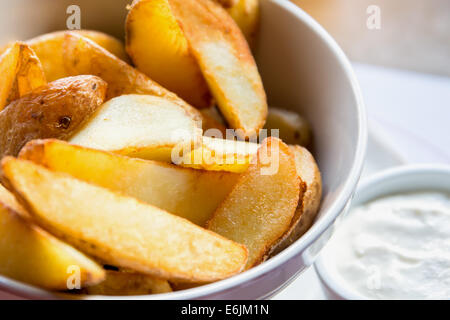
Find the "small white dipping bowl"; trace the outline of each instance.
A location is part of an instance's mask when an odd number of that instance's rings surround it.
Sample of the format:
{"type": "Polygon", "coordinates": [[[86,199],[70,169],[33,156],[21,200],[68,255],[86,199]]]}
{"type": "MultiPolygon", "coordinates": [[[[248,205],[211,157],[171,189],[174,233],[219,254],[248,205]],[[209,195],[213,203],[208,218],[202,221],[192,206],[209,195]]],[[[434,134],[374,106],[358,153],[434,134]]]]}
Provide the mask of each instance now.
{"type": "MultiPolygon", "coordinates": [[[[425,191],[438,191],[450,193],[450,166],[442,165],[409,165],[386,170],[376,174],[364,180],[358,188],[349,211],[338,218],[337,225],[347,218],[351,212],[351,208],[364,204],[381,197],[396,194],[425,191]]],[[[327,248],[325,247],[321,254],[315,262],[315,268],[326,296],[330,299],[346,299],[353,300],[370,299],[351,289],[353,288],[338,274],[333,264],[333,260],[327,256],[327,248]]],[[[334,240],[332,236],[330,243],[334,240]]]]}

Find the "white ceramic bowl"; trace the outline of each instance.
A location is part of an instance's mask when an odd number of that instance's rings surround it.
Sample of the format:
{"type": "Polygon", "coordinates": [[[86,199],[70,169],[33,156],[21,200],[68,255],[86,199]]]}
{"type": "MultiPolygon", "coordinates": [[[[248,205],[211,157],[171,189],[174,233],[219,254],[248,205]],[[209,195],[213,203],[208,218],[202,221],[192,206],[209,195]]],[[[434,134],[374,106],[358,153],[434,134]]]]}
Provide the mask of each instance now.
{"type": "MultiPolygon", "coordinates": [[[[349,203],[360,176],[364,158],[367,133],[365,112],[358,85],[348,60],[333,39],[309,16],[287,0],[261,0],[261,24],[258,45],[255,53],[269,99],[270,104],[297,111],[310,120],[315,133],[314,152],[323,175],[323,201],[316,223],[303,237],[281,253],[261,265],[234,277],[212,284],[175,293],[136,297],[144,299],[248,299],[269,298],[289,283],[314,261],[316,255],[329,238],[333,222],[349,203]]],[[[123,36],[123,24],[126,12],[125,7],[129,0],[16,0],[3,5],[0,11],[0,43],[15,39],[25,39],[47,32],[65,28],[67,5],[77,4],[81,7],[82,27],[105,31],[117,36],[123,36]]],[[[23,297],[42,298],[55,298],[54,294],[0,277],[0,289],[23,297]]]]}
{"type": "MultiPolygon", "coordinates": [[[[363,181],[358,188],[351,206],[356,206],[361,205],[377,198],[397,193],[404,193],[417,191],[432,190],[443,191],[450,194],[450,166],[436,165],[412,165],[408,166],[403,166],[383,171],[363,181]]],[[[349,299],[351,300],[368,299],[357,292],[356,292],[339,276],[334,267],[333,260],[327,254],[327,249],[326,247],[315,263],[315,268],[321,281],[322,287],[326,295],[330,299],[349,299]]],[[[339,223],[347,217],[343,214],[339,219],[339,223]]]]}

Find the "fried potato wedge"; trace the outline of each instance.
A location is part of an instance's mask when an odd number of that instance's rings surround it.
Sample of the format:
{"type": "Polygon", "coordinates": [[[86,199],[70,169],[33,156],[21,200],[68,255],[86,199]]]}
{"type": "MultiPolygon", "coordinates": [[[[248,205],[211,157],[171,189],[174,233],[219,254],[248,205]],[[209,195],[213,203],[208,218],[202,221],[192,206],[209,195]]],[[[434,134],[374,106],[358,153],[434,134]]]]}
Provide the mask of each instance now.
{"type": "Polygon", "coordinates": [[[178,22],[172,14],[168,1],[140,0],[135,0],[130,7],[126,22],[126,48],[136,67],[142,72],[166,88],[175,93],[192,105],[198,108],[210,107],[212,99],[209,89],[196,60],[192,54],[188,43],[178,22]]]}
{"type": "Polygon", "coordinates": [[[65,33],[64,50],[64,63],[70,75],[90,74],[98,76],[105,80],[108,84],[107,100],[115,97],[128,94],[142,94],[158,96],[179,105],[187,111],[199,121],[201,121],[202,117],[198,110],[188,104],[173,93],[162,87],[134,68],[116,57],[95,43],[88,39],[72,32],[65,33]]]}
{"type": "Polygon", "coordinates": [[[244,36],[234,21],[220,5],[211,0],[169,0],[170,6],[174,15],[182,27],[185,36],[215,99],[222,113],[230,126],[234,129],[239,129],[242,137],[255,135],[263,127],[267,114],[267,104],[265,91],[255,62],[244,36]]]}
{"type": "MultiPolygon", "coordinates": [[[[32,48],[34,50],[41,61],[48,81],[53,81],[65,77],[69,75],[66,70],[63,59],[63,46],[65,31],[55,31],[57,32],[48,33],[26,41],[32,48]]],[[[107,34],[101,32],[88,30],[73,30],[73,32],[91,40],[125,62],[129,62],[123,43],[119,40],[107,34]]]]}
{"type": "Polygon", "coordinates": [[[253,162],[237,183],[234,188],[207,224],[208,229],[220,234],[229,239],[245,245],[249,251],[249,256],[246,268],[250,268],[262,262],[272,247],[288,230],[301,196],[300,191],[301,180],[297,174],[294,157],[287,145],[275,138],[268,138],[262,144],[253,162]]]}
{"type": "Polygon", "coordinates": [[[21,148],[30,140],[42,138],[54,138],[66,140],[72,136],[98,108],[104,102],[107,84],[100,78],[93,76],[79,76],[60,79],[38,88],[10,104],[0,112],[0,157],[7,155],[17,155],[21,148]]]}
{"type": "Polygon", "coordinates": [[[116,271],[108,270],[106,273],[106,279],[102,282],[94,286],[87,287],[82,292],[91,295],[123,296],[153,294],[172,292],[172,289],[167,280],[160,279],[150,276],[138,273],[125,271],[116,271]]]}
{"type": "Polygon", "coordinates": [[[14,89],[15,79],[16,81],[17,67],[18,63],[20,54],[20,44],[18,43],[13,44],[15,45],[9,46],[0,58],[0,72],[2,76],[0,79],[0,111],[13,100],[17,99],[14,95],[18,96],[17,89],[14,89]]]}
{"type": "Polygon", "coordinates": [[[13,101],[30,92],[35,89],[44,85],[47,83],[43,68],[38,58],[31,48],[27,44],[19,42],[15,42],[8,48],[0,58],[0,72],[2,76],[0,79],[0,110],[1,110],[12,101],[13,101]]]}
{"type": "Polygon", "coordinates": [[[64,172],[69,174],[78,179],[117,191],[187,219],[202,227],[226,197],[238,180],[239,175],[226,172],[213,172],[190,169],[154,161],[148,161],[126,157],[73,145],[57,140],[35,140],[28,143],[21,151],[19,158],[32,161],[53,171],[64,172]]]}
{"type": "Polygon", "coordinates": [[[299,115],[298,113],[282,109],[274,108],[269,108],[269,111],[265,127],[270,135],[272,129],[279,129],[279,138],[283,140],[286,144],[294,145],[298,145],[306,147],[310,145],[312,138],[311,128],[307,120],[299,115]]]}
{"type": "MultiPolygon", "coordinates": [[[[192,61],[196,62],[211,92],[228,123],[233,129],[240,129],[242,137],[253,135],[263,127],[267,113],[267,105],[265,93],[257,67],[244,36],[234,21],[220,5],[211,0],[143,0],[135,2],[128,21],[127,49],[137,65],[141,65],[143,71],[153,77],[153,72],[162,65],[170,65],[156,71],[160,73],[165,72],[165,76],[173,78],[170,73],[172,69],[178,77],[181,69],[186,77],[194,78],[188,83],[180,78],[184,86],[191,85],[198,85],[196,66],[192,61]],[[151,34],[162,32],[164,36],[149,37],[146,29],[152,29],[151,34]],[[153,59],[153,52],[162,59],[153,59]],[[166,36],[168,31],[170,36],[166,36]]],[[[201,87],[194,92],[204,95],[201,87]]]]}
{"type": "Polygon", "coordinates": [[[294,153],[297,173],[301,178],[306,187],[304,187],[305,191],[302,199],[296,211],[289,230],[278,242],[271,250],[270,255],[273,256],[289,246],[303,235],[312,225],[319,210],[322,194],[322,185],[321,174],[314,158],[306,148],[299,146],[290,146],[291,151],[294,153]]]}
{"type": "Polygon", "coordinates": [[[17,199],[0,184],[0,274],[11,278],[20,281],[51,290],[67,290],[69,278],[72,274],[71,267],[79,268],[80,284],[83,287],[101,282],[105,276],[103,269],[96,263],[72,247],[62,242],[35,225],[27,218],[28,214],[16,200],[17,199]]]}
{"type": "Polygon", "coordinates": [[[183,150],[178,158],[171,157],[176,164],[191,168],[202,169],[210,171],[225,171],[239,173],[246,171],[252,159],[257,152],[259,145],[255,143],[241,141],[213,138],[204,136],[201,140],[201,143],[196,145],[191,149],[183,150]]]}
{"type": "MultiPolygon", "coordinates": [[[[230,6],[226,7],[228,12],[238,25],[245,36],[248,42],[252,46],[254,46],[256,39],[256,35],[259,28],[260,16],[259,0],[238,0],[230,6]]],[[[228,1],[226,0],[218,0],[221,1],[228,1]]]]}
{"type": "Polygon", "coordinates": [[[7,185],[24,204],[36,223],[56,236],[108,264],[165,279],[192,282],[209,282],[229,277],[241,271],[247,262],[247,251],[245,247],[214,233],[197,226],[189,221],[137,200],[76,179],[64,173],[54,172],[28,161],[8,157],[2,160],[3,174],[7,185]]]}
{"type": "Polygon", "coordinates": [[[86,125],[69,140],[71,143],[91,148],[108,151],[128,156],[170,162],[172,150],[176,145],[192,144],[201,137],[202,131],[194,115],[179,105],[171,101],[157,96],[147,95],[124,95],[112,99],[101,106],[96,114],[91,117],[86,125]]]}

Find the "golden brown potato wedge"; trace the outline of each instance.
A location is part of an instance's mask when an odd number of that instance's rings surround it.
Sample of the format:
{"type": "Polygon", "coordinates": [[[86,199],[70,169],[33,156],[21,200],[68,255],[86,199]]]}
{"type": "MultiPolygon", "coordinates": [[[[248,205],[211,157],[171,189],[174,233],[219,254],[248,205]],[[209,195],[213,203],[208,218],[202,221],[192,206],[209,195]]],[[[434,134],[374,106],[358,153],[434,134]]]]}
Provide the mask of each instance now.
{"type": "Polygon", "coordinates": [[[211,105],[212,99],[206,82],[183,34],[182,30],[177,21],[170,11],[169,1],[135,0],[130,7],[126,23],[126,48],[135,65],[139,70],[171,91],[177,94],[187,102],[198,108],[205,108],[211,105]]]}
{"type": "MultiPolygon", "coordinates": [[[[159,25],[163,20],[165,26],[174,24],[177,28],[171,29],[171,37],[149,37],[141,51],[146,61],[152,59],[147,57],[152,51],[145,51],[148,46],[157,47],[161,50],[165,49],[170,59],[170,64],[174,64],[173,60],[181,59],[178,64],[188,65],[191,53],[197,62],[210,90],[227,122],[233,129],[239,129],[242,137],[253,135],[263,127],[267,113],[267,103],[263,85],[254,60],[244,36],[234,21],[220,5],[211,0],[142,0],[135,3],[135,8],[145,7],[147,13],[142,13],[139,17],[146,20],[156,19],[152,22],[148,21],[140,21],[146,25],[159,25]],[[179,52],[176,47],[181,45],[183,49],[179,52]]],[[[129,43],[134,38],[134,34],[128,34],[129,43]]],[[[148,63],[163,63],[158,59],[148,63]]],[[[165,59],[165,52],[157,55],[165,59]]],[[[133,49],[129,47],[130,54],[134,57],[133,49]]],[[[145,38],[145,32],[140,38],[145,38]]]]}
{"type": "Polygon", "coordinates": [[[106,270],[106,279],[102,282],[94,286],[87,287],[82,292],[91,295],[125,296],[134,295],[154,294],[171,292],[173,290],[167,280],[160,279],[150,276],[138,273],[125,271],[118,271],[106,270]]]}
{"type": "Polygon", "coordinates": [[[35,225],[27,218],[28,214],[12,195],[0,184],[0,274],[20,281],[51,290],[67,290],[73,270],[79,273],[80,285],[83,287],[101,282],[105,275],[103,270],[98,264],[68,245],[62,242],[35,225]]]}
{"type": "Polygon", "coordinates": [[[177,104],[188,112],[199,121],[203,118],[198,111],[174,94],[153,81],[143,74],[110,53],[90,40],[75,33],[68,32],[65,34],[64,49],[64,63],[70,75],[90,74],[98,76],[105,80],[108,84],[107,100],[108,99],[127,94],[142,94],[158,96],[177,104]]]}
{"type": "Polygon", "coordinates": [[[265,127],[270,135],[272,129],[279,129],[279,138],[283,140],[286,144],[294,145],[298,145],[306,147],[310,145],[312,138],[311,128],[307,120],[299,115],[298,113],[282,109],[274,108],[269,108],[269,111],[265,127]]]}
{"type": "Polygon", "coordinates": [[[238,25],[245,36],[249,44],[252,46],[254,45],[256,40],[256,36],[259,26],[260,13],[259,8],[259,0],[236,0],[235,3],[228,7],[226,7],[228,12],[238,25]]]}
{"type": "Polygon", "coordinates": [[[0,79],[0,110],[1,110],[12,101],[17,99],[37,88],[46,84],[46,80],[42,65],[33,50],[26,43],[16,42],[9,46],[8,48],[0,58],[0,74],[2,75],[0,79]]]}
{"type": "Polygon", "coordinates": [[[190,282],[209,282],[229,277],[241,271],[247,260],[247,249],[243,246],[197,226],[189,221],[137,200],[76,179],[64,173],[54,172],[28,161],[8,157],[3,159],[2,165],[5,182],[26,207],[35,222],[53,234],[89,254],[108,264],[123,268],[135,270],[158,278],[190,282]]]}
{"type": "Polygon", "coordinates": [[[7,155],[17,155],[25,143],[33,139],[48,138],[68,139],[76,132],[104,101],[107,84],[101,79],[94,76],[79,76],[65,78],[58,80],[36,89],[10,104],[0,112],[0,157],[7,155]]]}
{"type": "Polygon", "coordinates": [[[91,148],[113,152],[129,156],[170,162],[172,150],[176,145],[192,144],[201,137],[202,129],[197,127],[196,115],[170,100],[156,96],[148,95],[124,95],[110,100],[101,106],[96,114],[91,117],[85,126],[70,139],[71,143],[91,148]]]}
{"type": "Polygon", "coordinates": [[[0,58],[0,74],[2,75],[0,79],[0,111],[13,100],[17,99],[17,88],[14,88],[15,80],[16,80],[17,68],[18,63],[20,54],[20,44],[16,42],[16,44],[9,46],[0,58]],[[11,92],[14,91],[15,93],[11,92]]]}
{"type": "Polygon", "coordinates": [[[259,147],[259,145],[255,143],[240,141],[214,138],[203,136],[201,142],[188,149],[181,152],[179,159],[172,157],[172,161],[177,164],[187,167],[212,171],[225,171],[239,173],[246,171],[252,159],[256,153],[259,147]]]}
{"type": "Polygon", "coordinates": [[[270,255],[274,255],[286,248],[302,236],[312,225],[319,210],[322,194],[322,184],[320,171],[314,158],[306,148],[299,146],[290,146],[291,151],[293,152],[295,157],[297,174],[300,176],[305,186],[305,190],[302,201],[300,202],[295,214],[288,232],[279,241],[271,250],[270,255]]]}
{"type": "MultiPolygon", "coordinates": [[[[65,68],[63,58],[63,49],[64,35],[66,31],[58,31],[56,32],[48,33],[26,41],[36,53],[43,65],[45,72],[48,81],[52,81],[69,76],[65,68]]],[[[88,30],[75,30],[71,31],[81,35],[91,40],[125,62],[129,62],[123,43],[119,40],[107,34],[101,32],[88,30]]]]}
{"type": "Polygon", "coordinates": [[[184,168],[159,162],[136,159],[121,156],[96,150],[75,146],[59,140],[35,140],[28,143],[21,151],[19,157],[39,164],[53,171],[64,172],[69,174],[78,179],[117,191],[187,219],[201,226],[205,224],[236,183],[239,175],[226,172],[213,172],[184,168]]]}
{"type": "Polygon", "coordinates": [[[270,249],[288,230],[301,196],[301,179],[297,176],[294,157],[286,144],[275,138],[267,138],[258,150],[257,157],[248,169],[241,177],[231,192],[214,214],[207,224],[208,229],[218,233],[229,239],[245,245],[249,251],[249,256],[246,268],[249,268],[263,261],[270,249]]]}
{"type": "Polygon", "coordinates": [[[221,111],[230,126],[235,129],[240,129],[242,137],[258,134],[258,130],[263,127],[267,114],[267,103],[265,93],[257,67],[244,36],[234,21],[220,5],[211,0],[168,0],[174,15],[180,23],[194,55],[199,63],[200,68],[221,111]]]}

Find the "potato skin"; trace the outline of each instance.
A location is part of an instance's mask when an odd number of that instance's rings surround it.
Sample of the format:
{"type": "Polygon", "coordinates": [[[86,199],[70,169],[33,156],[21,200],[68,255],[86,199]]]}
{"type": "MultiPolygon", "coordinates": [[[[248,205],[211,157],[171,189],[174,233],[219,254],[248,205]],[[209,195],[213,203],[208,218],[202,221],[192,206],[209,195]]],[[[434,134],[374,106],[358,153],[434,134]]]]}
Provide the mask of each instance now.
{"type": "Polygon", "coordinates": [[[25,143],[33,139],[52,138],[65,140],[71,137],[77,130],[97,109],[103,103],[106,94],[107,84],[100,78],[93,76],[78,76],[60,79],[37,89],[13,102],[0,112],[0,156],[11,155],[16,156],[25,143]]]}

